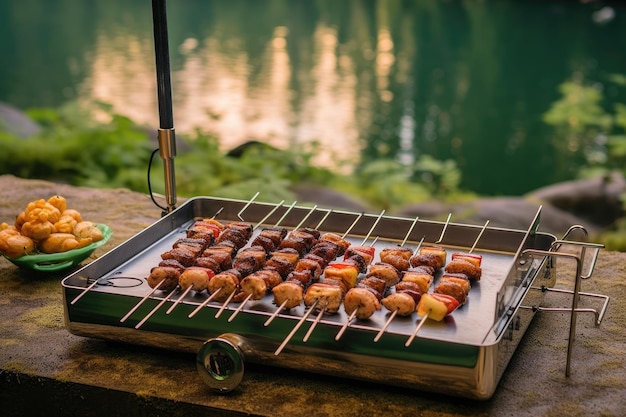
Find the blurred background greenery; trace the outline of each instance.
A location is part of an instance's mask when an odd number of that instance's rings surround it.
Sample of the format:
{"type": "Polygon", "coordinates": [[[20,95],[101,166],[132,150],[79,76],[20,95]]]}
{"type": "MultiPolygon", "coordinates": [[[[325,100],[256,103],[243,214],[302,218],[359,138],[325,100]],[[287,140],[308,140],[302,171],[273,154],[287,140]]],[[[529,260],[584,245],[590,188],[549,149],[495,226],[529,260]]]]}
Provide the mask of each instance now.
{"type": "MultiPolygon", "coordinates": [[[[291,185],[305,183],[328,186],[366,201],[371,207],[391,209],[432,199],[459,200],[480,196],[519,195],[556,182],[604,174],[615,169],[626,173],[626,57],[626,6],[619,2],[521,1],[352,0],[263,0],[203,1],[183,0],[168,2],[175,127],[179,143],[176,164],[177,191],[181,196],[208,195],[248,199],[260,189],[264,201],[292,200],[291,185]],[[249,140],[264,143],[236,155],[228,152],[249,140]]],[[[26,110],[42,129],[25,139],[0,126],[0,172],[27,178],[42,178],[95,187],[125,187],[147,193],[147,170],[158,124],[150,1],[0,0],[0,53],[5,64],[0,66],[0,100],[26,110]]],[[[154,191],[162,192],[162,166],[156,157],[150,175],[154,191]]],[[[620,240],[626,225],[622,221],[611,233],[611,242],[620,240]]]]}

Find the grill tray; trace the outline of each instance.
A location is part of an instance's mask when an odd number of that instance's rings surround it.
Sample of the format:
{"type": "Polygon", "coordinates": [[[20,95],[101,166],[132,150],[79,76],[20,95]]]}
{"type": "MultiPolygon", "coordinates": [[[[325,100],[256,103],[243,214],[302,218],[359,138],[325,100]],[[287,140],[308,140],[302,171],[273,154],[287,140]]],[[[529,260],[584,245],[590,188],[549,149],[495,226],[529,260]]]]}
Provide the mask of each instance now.
{"type": "Polygon", "coordinates": [[[504,370],[537,309],[519,307],[540,305],[544,295],[540,287],[553,287],[555,280],[555,263],[551,256],[527,256],[526,251],[550,251],[557,239],[552,235],[538,232],[540,209],[527,231],[423,220],[295,206],[288,206],[197,196],[108,253],[62,280],[66,325],[70,332],[77,335],[198,353],[198,368],[204,381],[219,391],[233,390],[243,378],[244,362],[256,362],[307,371],[382,382],[386,384],[479,399],[491,398],[504,370]],[[348,318],[345,312],[324,315],[306,342],[302,339],[317,315],[311,314],[278,355],[275,351],[306,312],[303,306],[282,312],[266,327],[263,323],[277,310],[270,295],[259,301],[249,301],[233,320],[228,320],[240,304],[230,303],[219,317],[215,317],[223,302],[210,302],[189,319],[190,314],[207,298],[206,293],[186,295],[168,315],[168,310],[180,295],[153,291],[144,280],[160,258],[197,218],[212,216],[223,222],[238,221],[240,213],[244,221],[260,226],[315,227],[323,220],[320,231],[342,234],[350,229],[347,239],[359,246],[366,236],[376,237],[376,254],[386,247],[399,245],[404,240],[404,247],[415,248],[423,237],[425,243],[439,241],[447,250],[449,260],[452,252],[467,251],[479,239],[473,252],[483,256],[483,273],[480,282],[473,285],[467,303],[441,322],[427,321],[409,346],[404,346],[420,319],[414,314],[408,318],[396,317],[376,343],[374,338],[387,320],[389,313],[384,307],[368,320],[353,320],[339,340],[334,339],[348,318]]]}

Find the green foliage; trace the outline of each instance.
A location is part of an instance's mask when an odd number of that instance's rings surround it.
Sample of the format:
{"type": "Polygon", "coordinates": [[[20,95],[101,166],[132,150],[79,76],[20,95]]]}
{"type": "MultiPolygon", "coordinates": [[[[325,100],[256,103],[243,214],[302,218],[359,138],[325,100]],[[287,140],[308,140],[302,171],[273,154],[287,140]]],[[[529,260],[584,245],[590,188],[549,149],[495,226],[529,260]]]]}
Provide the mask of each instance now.
{"type": "Polygon", "coordinates": [[[428,155],[425,155],[417,160],[413,168],[412,180],[415,182],[420,181],[427,187],[429,192],[436,197],[443,198],[451,194],[455,194],[459,192],[459,185],[461,181],[461,174],[456,164],[453,160],[440,161],[435,159],[428,155]]]}
{"type": "MultiPolygon", "coordinates": [[[[613,170],[619,170],[626,176],[626,104],[620,103],[615,103],[612,108],[606,109],[602,106],[604,100],[603,89],[590,85],[586,85],[580,80],[574,80],[563,83],[560,89],[562,97],[554,103],[544,115],[544,121],[555,127],[555,143],[561,143],[569,149],[583,149],[585,160],[583,165],[579,170],[579,175],[583,177],[602,176],[613,170]]],[[[602,234],[597,239],[609,249],[626,251],[626,218],[622,218],[615,226],[613,230],[602,234]]],[[[626,76],[619,74],[613,74],[607,78],[607,82],[612,83],[618,88],[626,86],[626,76]]],[[[623,196],[623,205],[626,213],[626,196],[623,196]]]]}
{"type": "Polygon", "coordinates": [[[444,199],[451,196],[459,196],[460,171],[453,161],[439,161],[425,154],[412,165],[405,165],[395,160],[389,159],[381,159],[370,162],[361,167],[355,175],[353,194],[357,190],[361,190],[360,194],[374,205],[387,209],[404,205],[408,203],[422,202],[433,198],[444,199]]]}
{"type": "MultiPolygon", "coordinates": [[[[260,200],[270,202],[278,202],[282,200],[291,200],[295,197],[289,190],[289,185],[305,181],[311,181],[321,185],[331,181],[334,175],[329,171],[315,167],[310,162],[312,153],[292,153],[260,144],[249,146],[238,156],[231,156],[220,151],[217,138],[197,130],[194,137],[180,139],[188,150],[176,156],[176,180],[178,193],[185,196],[208,195],[227,198],[249,199],[258,191],[260,200]]],[[[151,178],[156,179],[158,174],[162,177],[162,169],[155,164],[151,178]]]]}
{"type": "MultiPolygon", "coordinates": [[[[332,188],[366,202],[374,208],[390,209],[413,202],[424,201],[432,197],[443,198],[459,193],[460,173],[453,161],[438,161],[425,155],[409,167],[393,160],[378,160],[364,164],[353,174],[338,174],[328,169],[316,166],[313,160],[319,149],[319,143],[310,143],[299,147],[297,151],[280,150],[261,143],[254,143],[241,147],[240,152],[224,153],[220,148],[218,138],[197,129],[191,136],[177,138],[179,151],[175,158],[175,177],[177,194],[184,198],[201,195],[248,200],[257,192],[259,201],[276,202],[293,202],[295,197],[291,190],[293,185],[304,183],[332,188]]],[[[150,167],[150,155],[158,147],[145,130],[139,128],[128,118],[114,113],[109,105],[101,103],[80,104],[72,103],[60,109],[33,109],[28,114],[44,128],[39,136],[27,139],[20,139],[0,130],[0,174],[11,174],[26,178],[42,178],[98,188],[124,187],[141,192],[148,192],[147,171],[153,193],[164,193],[164,163],[157,152],[150,167]],[[98,120],[93,119],[92,114],[99,114],[98,120]]]]}
{"type": "Polygon", "coordinates": [[[327,169],[315,167],[311,161],[320,144],[314,142],[305,144],[296,151],[292,152],[278,149],[268,146],[250,146],[242,155],[240,160],[243,165],[248,167],[257,178],[266,178],[269,182],[274,177],[285,178],[291,183],[295,183],[308,181],[319,184],[330,184],[334,180],[335,176],[332,172],[327,169]]]}
{"type": "MultiPolygon", "coordinates": [[[[183,196],[208,195],[227,198],[248,199],[259,191],[259,200],[270,202],[292,201],[295,197],[290,190],[292,185],[304,183],[326,186],[364,200],[374,207],[389,209],[413,202],[423,201],[434,196],[448,196],[458,191],[460,178],[459,171],[452,161],[439,162],[429,157],[423,157],[413,166],[408,167],[392,160],[381,160],[368,163],[356,173],[349,175],[341,175],[314,165],[312,160],[319,145],[315,143],[304,145],[295,153],[260,144],[250,144],[237,157],[220,152],[218,139],[197,131],[195,137],[185,139],[185,143],[190,150],[176,157],[176,180],[178,192],[183,196]]],[[[161,175],[162,170],[152,168],[161,175]]],[[[157,178],[156,173],[151,178],[157,178]]]]}
{"type": "Polygon", "coordinates": [[[544,120],[547,124],[567,129],[572,134],[582,134],[587,132],[592,128],[609,129],[612,124],[612,117],[606,113],[600,104],[604,95],[598,88],[591,86],[586,86],[579,82],[575,81],[564,82],[560,87],[562,98],[554,103],[550,109],[544,114],[544,120]]]}
{"type": "MultiPolygon", "coordinates": [[[[604,99],[603,90],[595,85],[587,85],[578,79],[563,83],[560,87],[561,96],[544,115],[544,121],[555,128],[554,143],[571,150],[582,150],[585,158],[584,164],[580,170],[580,176],[600,175],[614,169],[619,169],[626,173],[624,162],[626,154],[626,105],[622,103],[613,104],[613,109],[606,110],[602,105],[604,99]]],[[[615,75],[609,76],[609,82],[613,82],[619,86],[623,86],[622,80],[626,77],[615,75]]]]}
{"type": "Polygon", "coordinates": [[[148,158],[147,134],[139,129],[126,117],[110,113],[105,106],[98,106],[109,120],[105,123],[94,123],[92,118],[86,115],[87,109],[71,105],[57,111],[48,109],[35,109],[30,111],[30,115],[44,128],[40,135],[27,139],[15,138],[5,132],[0,132],[0,173],[11,174],[26,178],[40,178],[68,182],[75,185],[117,187],[125,187],[145,191],[145,173],[143,181],[139,182],[137,169],[144,166],[148,158]]]}
{"type": "Polygon", "coordinates": [[[387,210],[393,207],[406,203],[425,199],[429,195],[426,187],[411,182],[412,172],[411,168],[400,164],[396,161],[388,159],[384,159],[371,162],[362,167],[355,177],[354,180],[355,187],[352,192],[355,193],[359,190],[363,197],[374,204],[387,210]]]}
{"type": "Polygon", "coordinates": [[[626,134],[623,133],[626,132],[626,104],[618,103],[614,106],[615,110],[614,124],[617,128],[621,129],[621,134],[613,134],[608,136],[607,140],[607,144],[611,161],[615,166],[622,167],[626,167],[626,134]]]}

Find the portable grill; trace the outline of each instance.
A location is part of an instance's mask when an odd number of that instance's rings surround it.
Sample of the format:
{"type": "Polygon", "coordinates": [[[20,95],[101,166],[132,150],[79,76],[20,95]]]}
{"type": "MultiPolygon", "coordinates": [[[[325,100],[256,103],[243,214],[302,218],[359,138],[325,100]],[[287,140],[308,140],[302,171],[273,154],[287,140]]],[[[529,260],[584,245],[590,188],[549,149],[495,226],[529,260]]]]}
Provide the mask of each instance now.
{"type": "Polygon", "coordinates": [[[215,390],[225,392],[235,389],[243,378],[245,362],[265,364],[310,372],[381,382],[385,384],[478,399],[490,399],[515,350],[548,291],[572,292],[571,319],[566,371],[569,376],[572,344],[574,340],[577,312],[594,312],[596,326],[601,323],[609,301],[607,296],[580,292],[580,280],[591,277],[601,245],[571,240],[570,235],[581,226],[573,226],[562,239],[538,231],[541,207],[527,230],[520,230],[389,216],[298,206],[196,196],[119,246],[62,280],[66,326],[70,332],[77,335],[196,353],[198,370],[202,380],[215,390]],[[382,249],[400,245],[415,249],[421,242],[437,243],[445,248],[449,260],[452,253],[472,250],[483,257],[481,280],[472,286],[467,303],[441,321],[426,320],[415,334],[420,316],[388,318],[391,313],[383,308],[367,320],[350,320],[345,311],[317,316],[303,305],[278,313],[271,294],[262,299],[241,304],[209,301],[207,293],[164,292],[150,288],[145,279],[161,258],[198,218],[216,217],[221,222],[244,221],[256,226],[255,233],[278,224],[288,229],[321,225],[319,232],[347,233],[345,238],[356,245],[372,235],[377,255],[382,249]],[[577,264],[573,290],[554,289],[558,257],[573,259],[577,264]],[[603,301],[599,309],[578,309],[578,299],[583,296],[597,297],[603,301]]]}

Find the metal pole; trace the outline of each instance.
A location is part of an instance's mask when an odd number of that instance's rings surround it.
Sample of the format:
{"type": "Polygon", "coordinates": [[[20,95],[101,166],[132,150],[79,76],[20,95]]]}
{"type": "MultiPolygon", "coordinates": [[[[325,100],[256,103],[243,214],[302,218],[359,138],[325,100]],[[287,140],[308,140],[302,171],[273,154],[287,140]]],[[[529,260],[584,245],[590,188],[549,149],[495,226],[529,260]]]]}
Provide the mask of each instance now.
{"type": "Polygon", "coordinates": [[[158,139],[160,154],[164,164],[165,195],[167,206],[167,212],[174,210],[176,205],[176,194],[174,160],[176,153],[176,141],[173,120],[171,86],[168,39],[166,5],[166,0],[152,0],[153,19],[156,65],[157,86],[160,126],[158,130],[158,139]]]}

